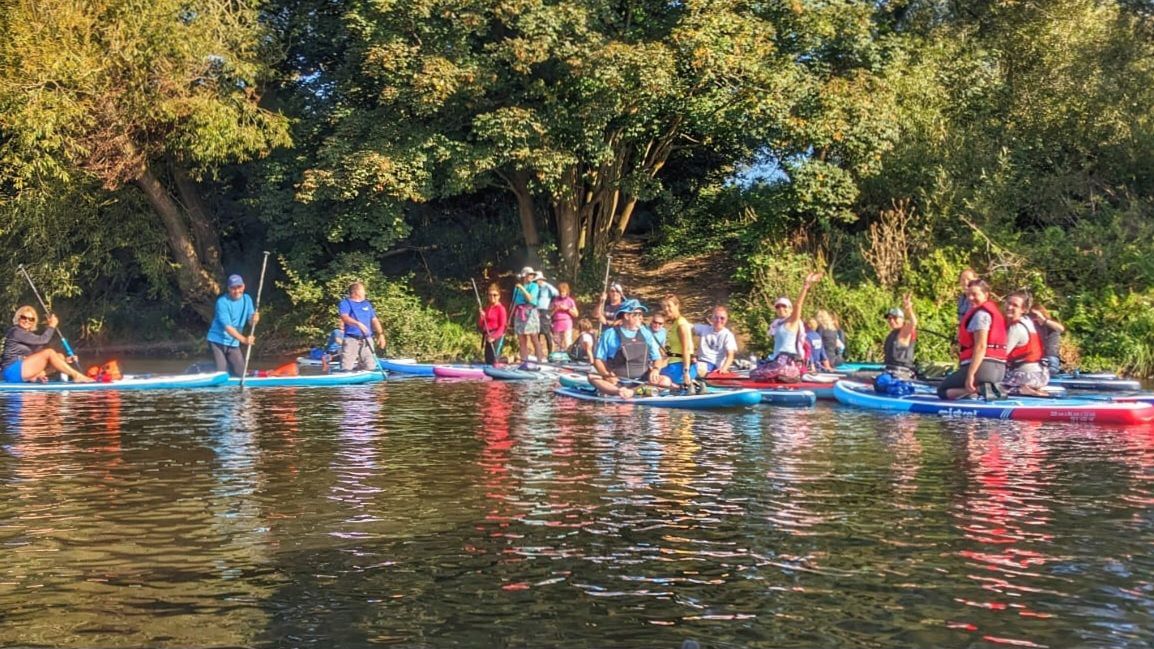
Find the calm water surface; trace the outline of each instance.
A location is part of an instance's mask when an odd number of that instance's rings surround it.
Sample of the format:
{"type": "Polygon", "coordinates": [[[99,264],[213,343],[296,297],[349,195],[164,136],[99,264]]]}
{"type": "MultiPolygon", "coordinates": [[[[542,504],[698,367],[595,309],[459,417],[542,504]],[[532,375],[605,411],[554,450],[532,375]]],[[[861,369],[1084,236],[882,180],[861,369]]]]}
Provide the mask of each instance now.
{"type": "Polygon", "coordinates": [[[1149,647],[1154,635],[1154,430],[883,416],[834,407],[696,413],[588,405],[555,398],[546,385],[406,380],[354,388],[0,395],[0,544],[0,646],[115,647],[677,647],[689,637],[708,647],[1149,647]]]}

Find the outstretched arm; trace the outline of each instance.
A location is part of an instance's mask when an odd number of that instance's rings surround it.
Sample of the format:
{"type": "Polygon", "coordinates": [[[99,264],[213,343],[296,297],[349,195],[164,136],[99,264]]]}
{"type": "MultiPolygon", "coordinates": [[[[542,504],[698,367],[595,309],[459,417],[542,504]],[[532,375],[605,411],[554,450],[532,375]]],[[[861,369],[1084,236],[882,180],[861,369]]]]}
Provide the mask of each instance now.
{"type": "MultiPolygon", "coordinates": [[[[819,281],[823,274],[819,272],[813,272],[808,274],[804,281],[803,286],[789,319],[786,321],[791,325],[795,325],[801,321],[804,302],[811,286],[819,281]]],[[[791,326],[791,330],[796,328],[791,326]]]]}

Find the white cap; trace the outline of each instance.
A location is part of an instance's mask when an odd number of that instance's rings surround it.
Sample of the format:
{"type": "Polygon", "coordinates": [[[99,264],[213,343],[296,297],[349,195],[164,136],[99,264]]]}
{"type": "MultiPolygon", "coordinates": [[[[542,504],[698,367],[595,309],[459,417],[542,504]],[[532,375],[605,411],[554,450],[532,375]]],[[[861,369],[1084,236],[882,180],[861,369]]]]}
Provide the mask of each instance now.
{"type": "Polygon", "coordinates": [[[774,302],[774,307],[781,306],[783,305],[787,307],[792,308],[792,303],[790,299],[786,297],[780,297],[774,302]]]}
{"type": "Polygon", "coordinates": [[[545,280],[546,278],[543,272],[539,271],[538,270],[535,274],[535,280],[545,280]]]}
{"type": "Polygon", "coordinates": [[[536,273],[532,267],[526,266],[521,269],[520,276],[531,275],[535,275],[536,273]]]}

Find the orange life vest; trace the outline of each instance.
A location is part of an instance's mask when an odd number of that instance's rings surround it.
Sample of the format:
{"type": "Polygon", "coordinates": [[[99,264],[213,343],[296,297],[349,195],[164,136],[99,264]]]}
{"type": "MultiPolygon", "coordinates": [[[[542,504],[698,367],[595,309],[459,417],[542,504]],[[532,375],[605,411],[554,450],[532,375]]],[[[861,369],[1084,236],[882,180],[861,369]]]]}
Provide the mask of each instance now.
{"type": "Polygon", "coordinates": [[[1015,348],[1008,353],[1007,358],[1008,363],[1012,366],[1016,366],[1029,363],[1037,363],[1043,358],[1043,347],[1041,338],[1036,328],[1027,316],[1013,324],[1022,324],[1028,332],[1027,344],[1015,348]]]}

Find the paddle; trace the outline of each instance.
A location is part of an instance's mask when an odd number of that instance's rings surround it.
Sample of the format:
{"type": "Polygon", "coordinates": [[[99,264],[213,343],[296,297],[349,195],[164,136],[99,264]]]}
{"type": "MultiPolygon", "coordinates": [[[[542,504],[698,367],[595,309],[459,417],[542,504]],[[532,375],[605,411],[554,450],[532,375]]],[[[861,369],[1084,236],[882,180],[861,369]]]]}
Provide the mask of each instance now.
{"type": "MultiPolygon", "coordinates": [[[[258,289],[256,301],[254,309],[254,314],[259,313],[259,309],[267,265],[267,261],[270,253],[264,250],[261,273],[258,284],[258,289]]],[[[240,378],[239,387],[243,390],[249,364],[253,345],[249,344],[246,350],[244,368],[240,378]]],[[[254,321],[250,328],[249,337],[254,335],[256,323],[254,321]]]]}
{"type": "MultiPolygon", "coordinates": [[[[496,366],[497,354],[496,348],[492,345],[494,344],[489,339],[488,331],[486,330],[482,332],[486,343],[492,353],[494,359],[494,363],[496,366]]],[[[471,281],[477,303],[481,313],[484,317],[484,309],[475,280],[471,278],[471,281]]]]}
{"type": "Polygon", "coordinates": [[[363,339],[367,342],[375,364],[378,370],[381,374],[383,380],[387,380],[387,374],[384,368],[381,364],[372,340],[372,332],[363,339]]]}
{"type": "Polygon", "coordinates": [[[606,260],[606,267],[603,284],[603,294],[607,293],[609,282],[611,266],[611,255],[607,253],[606,260]]]}
{"type": "MultiPolygon", "coordinates": [[[[24,276],[46,315],[50,314],[50,312],[28,272],[23,265],[18,265],[18,272],[24,276]]],[[[62,345],[69,357],[74,359],[77,367],[80,366],[79,360],[69,342],[63,334],[58,325],[55,331],[60,339],[62,345]]]]}

